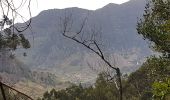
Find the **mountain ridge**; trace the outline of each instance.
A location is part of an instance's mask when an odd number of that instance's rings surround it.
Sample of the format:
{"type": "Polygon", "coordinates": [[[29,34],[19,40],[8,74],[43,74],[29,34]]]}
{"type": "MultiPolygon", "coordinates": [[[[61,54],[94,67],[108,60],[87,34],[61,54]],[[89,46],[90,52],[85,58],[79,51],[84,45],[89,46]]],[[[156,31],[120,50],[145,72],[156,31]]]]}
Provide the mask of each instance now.
{"type": "MultiPolygon", "coordinates": [[[[122,73],[129,73],[134,71],[139,68],[144,61],[147,56],[151,55],[151,51],[148,47],[147,42],[142,39],[140,35],[137,34],[136,27],[137,17],[140,17],[143,13],[145,5],[145,0],[133,0],[119,5],[110,3],[102,8],[95,10],[88,10],[75,7],[71,8],[63,9],[55,9],[47,10],[43,11],[36,16],[32,18],[31,29],[24,32],[25,36],[29,39],[32,46],[29,50],[22,50],[20,49],[16,51],[16,60],[9,60],[12,64],[6,67],[6,70],[1,64],[0,69],[0,76],[6,76],[5,79],[11,81],[15,80],[16,84],[15,85],[22,90],[22,86],[26,87],[30,85],[29,83],[33,84],[34,89],[36,84],[38,83],[38,87],[44,87],[39,85],[49,84],[54,85],[60,85],[56,88],[65,88],[62,86],[67,86],[71,83],[63,83],[69,81],[73,83],[93,83],[97,76],[96,75],[107,68],[103,68],[104,65],[100,59],[92,52],[87,49],[81,45],[77,44],[77,43],[66,38],[59,32],[60,28],[60,19],[66,15],[72,14],[73,19],[74,23],[73,30],[77,30],[81,24],[83,18],[88,17],[88,23],[89,27],[102,28],[102,38],[100,42],[104,45],[101,49],[105,52],[104,53],[111,63],[113,65],[116,58],[116,67],[120,68],[122,73]],[[23,52],[27,52],[27,56],[22,56],[23,52]],[[16,78],[17,76],[21,76],[21,79],[16,78]],[[27,76],[32,77],[28,79],[27,76]],[[12,65],[16,65],[13,68],[12,65]]],[[[16,25],[23,25],[21,22],[16,25]]],[[[29,91],[36,90],[31,88],[31,90],[29,91]]]]}
{"type": "MultiPolygon", "coordinates": [[[[88,16],[88,24],[94,26],[98,27],[102,27],[103,31],[102,38],[104,47],[102,49],[107,53],[111,55],[115,54],[119,56],[126,64],[120,65],[122,71],[125,72],[133,71],[139,67],[139,65],[135,65],[139,62],[143,61],[146,56],[150,55],[150,50],[147,46],[147,43],[137,34],[136,27],[137,17],[141,16],[143,12],[145,4],[145,1],[139,0],[134,1],[136,2],[130,1],[122,4],[115,7],[114,4],[109,4],[102,8],[94,11],[86,10],[77,8],[57,9],[47,10],[42,12],[37,16],[32,19],[32,29],[35,33],[34,34],[34,44],[31,40],[31,44],[35,46],[25,52],[29,53],[27,57],[20,57],[20,59],[32,68],[43,68],[47,69],[49,68],[53,68],[55,73],[60,73],[61,77],[65,73],[71,74],[75,69],[75,73],[82,71],[77,69],[84,69],[84,71],[89,70],[88,66],[85,61],[92,57],[85,58],[85,54],[89,55],[91,52],[87,50],[87,49],[76,43],[63,37],[61,33],[58,31],[60,28],[59,24],[60,20],[65,14],[69,15],[70,13],[73,15],[73,19],[74,23],[73,30],[77,29],[81,23],[81,21],[84,17],[88,16]],[[77,65],[72,63],[77,61],[72,61],[67,59],[75,59],[76,57],[80,57],[77,59],[81,59],[77,65]],[[71,70],[71,72],[65,71],[67,68],[71,70]],[[129,57],[134,55],[134,58],[129,57]],[[128,68],[127,63],[130,63],[128,68]],[[82,54],[81,56],[78,54],[82,54]],[[126,71],[122,70],[126,69],[126,71]],[[69,62],[66,64],[64,63],[69,62]]],[[[31,38],[29,30],[25,32],[27,37],[31,38]]]]}

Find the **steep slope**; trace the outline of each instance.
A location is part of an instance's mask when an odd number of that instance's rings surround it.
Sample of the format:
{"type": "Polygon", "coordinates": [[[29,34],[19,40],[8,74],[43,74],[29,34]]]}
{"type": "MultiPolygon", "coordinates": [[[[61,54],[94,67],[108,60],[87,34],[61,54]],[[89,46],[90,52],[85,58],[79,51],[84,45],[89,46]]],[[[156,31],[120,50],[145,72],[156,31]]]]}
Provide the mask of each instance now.
{"type": "MultiPolygon", "coordinates": [[[[98,61],[96,57],[93,59],[91,59],[90,53],[87,49],[63,37],[59,31],[61,27],[60,26],[60,18],[64,17],[65,14],[72,14],[73,20],[76,23],[73,25],[73,29],[77,29],[81,22],[81,19],[88,15],[88,25],[102,28],[102,44],[104,45],[103,50],[107,52],[107,54],[112,55],[112,56],[117,55],[119,62],[117,66],[119,66],[123,72],[127,72],[135,70],[140,64],[144,59],[144,58],[150,54],[150,50],[147,46],[146,42],[138,35],[136,31],[136,27],[137,17],[140,17],[143,13],[145,2],[144,0],[132,0],[128,2],[120,5],[113,4],[109,4],[100,9],[93,11],[77,8],[57,9],[47,10],[42,12],[37,16],[32,19],[32,29],[34,34],[29,34],[32,33],[28,30],[26,33],[27,37],[29,37],[32,45],[32,48],[27,51],[28,55],[26,58],[20,57],[23,62],[31,67],[36,68],[42,68],[46,70],[48,69],[52,71],[56,74],[60,76],[65,76],[63,75],[69,76],[68,80],[69,79],[78,73],[82,73],[84,74],[78,74],[80,78],[84,77],[85,73],[89,74],[91,72],[87,72],[92,69],[90,69],[87,63],[88,62],[94,63],[98,61]],[[31,40],[34,38],[34,41],[31,40]],[[90,58],[92,61],[89,61],[90,58]]],[[[113,61],[113,59],[110,60],[113,61]]],[[[112,58],[114,57],[109,57],[112,58]]]]}
{"type": "Polygon", "coordinates": [[[20,80],[20,79],[24,77],[29,79],[31,75],[31,71],[29,67],[28,67],[19,60],[20,59],[14,58],[16,57],[7,51],[3,51],[3,49],[0,53],[0,69],[1,77],[3,81],[7,81],[8,79],[9,78],[9,82],[15,83],[20,80]],[[6,75],[4,74],[10,74],[8,75],[12,77],[4,77],[6,76],[6,75]]]}

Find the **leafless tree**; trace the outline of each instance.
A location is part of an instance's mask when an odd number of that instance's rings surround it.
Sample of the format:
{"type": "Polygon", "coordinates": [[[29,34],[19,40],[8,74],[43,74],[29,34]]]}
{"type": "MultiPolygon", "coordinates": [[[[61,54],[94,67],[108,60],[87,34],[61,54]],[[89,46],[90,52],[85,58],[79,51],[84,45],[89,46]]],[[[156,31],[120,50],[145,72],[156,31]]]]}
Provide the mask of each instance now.
{"type": "Polygon", "coordinates": [[[26,30],[28,27],[29,29],[30,23],[31,25],[31,20],[30,20],[26,23],[25,23],[26,25],[19,28],[15,27],[14,26],[16,19],[19,19],[23,21],[24,22],[26,22],[27,19],[20,13],[21,9],[23,10],[23,7],[28,7],[24,10],[28,11],[24,13],[28,13],[29,17],[30,16],[29,18],[31,18],[31,11],[30,4],[31,6],[31,0],[16,0],[18,1],[12,0],[0,0],[0,12],[1,12],[0,14],[2,17],[0,25],[1,27],[1,31],[5,25],[5,24],[7,25],[11,25],[12,23],[12,27],[15,28],[16,31],[18,32],[22,32],[26,30]]]}
{"type": "Polygon", "coordinates": [[[118,85],[119,95],[119,99],[122,100],[123,98],[122,84],[121,80],[121,76],[120,69],[114,65],[111,64],[106,58],[101,48],[101,46],[99,42],[99,40],[97,40],[97,35],[100,34],[101,30],[94,29],[94,28],[89,31],[86,30],[87,26],[88,26],[87,23],[88,18],[87,17],[83,18],[83,19],[80,25],[79,24],[79,29],[77,31],[73,31],[72,28],[74,24],[73,23],[72,15],[71,14],[69,15],[65,15],[62,19],[61,17],[61,22],[60,24],[61,28],[61,32],[63,35],[63,36],[76,42],[79,44],[83,45],[85,47],[90,50],[94,53],[100,58],[101,58],[102,61],[105,62],[106,65],[110,68],[116,71],[116,74],[117,78],[116,78],[118,85]],[[84,36],[90,34],[87,39],[87,37],[84,36]]]}

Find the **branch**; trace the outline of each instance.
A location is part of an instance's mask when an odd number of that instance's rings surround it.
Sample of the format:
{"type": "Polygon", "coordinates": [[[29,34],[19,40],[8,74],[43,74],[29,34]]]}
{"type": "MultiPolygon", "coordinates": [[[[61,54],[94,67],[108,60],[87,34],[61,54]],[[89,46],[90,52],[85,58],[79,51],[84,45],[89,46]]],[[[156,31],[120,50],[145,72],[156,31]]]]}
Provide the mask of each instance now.
{"type": "Polygon", "coordinates": [[[74,36],[67,35],[67,34],[72,32],[67,31],[68,29],[68,22],[71,21],[67,19],[69,18],[65,17],[66,18],[63,23],[63,29],[64,29],[62,33],[63,33],[63,37],[64,35],[65,37],[70,39],[78,43],[79,44],[83,45],[85,47],[93,52],[101,58],[108,66],[116,71],[117,75],[117,80],[119,84],[119,88],[118,88],[120,96],[120,98],[119,96],[120,100],[122,100],[123,97],[121,96],[123,96],[122,93],[123,92],[122,89],[121,76],[120,69],[115,67],[116,66],[112,66],[109,61],[106,60],[104,56],[103,52],[99,46],[96,40],[95,41],[95,36],[94,34],[96,34],[94,30],[92,33],[94,33],[91,35],[91,39],[88,41],[92,41],[90,43],[86,43],[88,42],[87,40],[83,40],[82,37],[80,39],[76,37],[80,36],[81,33],[85,26],[86,19],[85,19],[80,27],[80,29],[77,33],[76,31],[74,36]],[[92,45],[92,44],[97,48],[92,47],[94,46],[89,46],[92,45]]]}

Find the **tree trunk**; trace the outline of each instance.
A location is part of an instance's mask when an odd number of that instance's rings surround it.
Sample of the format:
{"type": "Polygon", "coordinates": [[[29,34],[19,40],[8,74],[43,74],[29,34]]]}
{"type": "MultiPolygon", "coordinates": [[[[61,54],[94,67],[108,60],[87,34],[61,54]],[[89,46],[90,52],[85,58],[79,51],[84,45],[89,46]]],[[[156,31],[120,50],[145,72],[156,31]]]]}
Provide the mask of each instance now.
{"type": "Polygon", "coordinates": [[[117,67],[116,71],[119,84],[119,100],[123,100],[123,92],[122,88],[121,75],[119,67],[118,69],[117,67]]]}

